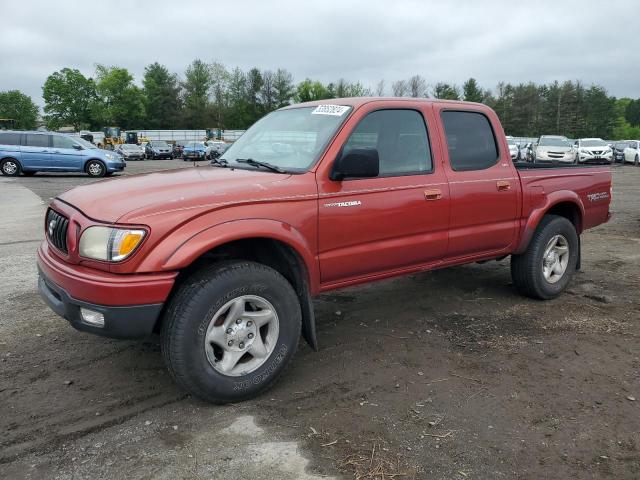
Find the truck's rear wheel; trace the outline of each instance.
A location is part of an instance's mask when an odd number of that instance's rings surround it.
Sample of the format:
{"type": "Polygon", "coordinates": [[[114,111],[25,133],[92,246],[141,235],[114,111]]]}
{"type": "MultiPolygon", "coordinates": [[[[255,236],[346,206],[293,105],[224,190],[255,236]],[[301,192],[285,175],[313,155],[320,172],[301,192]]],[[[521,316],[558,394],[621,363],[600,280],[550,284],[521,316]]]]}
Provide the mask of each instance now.
{"type": "Polygon", "coordinates": [[[523,294],[532,298],[541,299],[551,299],[560,295],[567,285],[576,269],[578,254],[578,237],[574,225],[566,218],[554,215],[547,215],[542,220],[537,228],[526,252],[520,255],[511,255],[511,275],[516,288],[523,294]]]}
{"type": "Polygon", "coordinates": [[[252,397],[265,390],[273,384],[291,360],[297,347],[301,328],[301,310],[295,291],[283,276],[271,268],[253,262],[239,261],[219,264],[198,272],[181,285],[171,301],[165,315],[162,333],[162,350],[168,369],[178,384],[197,397],[213,403],[234,402],[252,397]]]}

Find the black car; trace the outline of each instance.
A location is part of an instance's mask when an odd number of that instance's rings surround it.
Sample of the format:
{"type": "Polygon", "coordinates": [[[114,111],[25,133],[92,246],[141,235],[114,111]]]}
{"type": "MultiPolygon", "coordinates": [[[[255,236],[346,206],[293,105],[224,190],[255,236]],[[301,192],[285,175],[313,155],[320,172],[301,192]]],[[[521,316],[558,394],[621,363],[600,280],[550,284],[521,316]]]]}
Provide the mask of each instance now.
{"type": "Polygon", "coordinates": [[[152,140],[145,147],[147,158],[152,159],[173,159],[173,152],[172,147],[168,143],[164,141],[152,140]]]}
{"type": "Polygon", "coordinates": [[[613,144],[612,148],[613,152],[613,163],[617,162],[624,163],[624,149],[629,146],[629,141],[618,141],[613,144]]]}

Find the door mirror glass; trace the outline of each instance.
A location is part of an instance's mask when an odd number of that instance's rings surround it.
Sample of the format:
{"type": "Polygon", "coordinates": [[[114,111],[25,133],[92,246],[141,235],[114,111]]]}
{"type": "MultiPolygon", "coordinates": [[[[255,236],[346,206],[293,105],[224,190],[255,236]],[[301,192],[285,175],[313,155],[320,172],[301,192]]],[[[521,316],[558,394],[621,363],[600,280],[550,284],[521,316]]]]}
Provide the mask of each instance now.
{"type": "Polygon", "coordinates": [[[379,157],[377,149],[373,148],[355,148],[349,150],[338,158],[334,164],[330,179],[335,180],[341,180],[345,178],[366,178],[377,177],[379,174],[379,157]]]}

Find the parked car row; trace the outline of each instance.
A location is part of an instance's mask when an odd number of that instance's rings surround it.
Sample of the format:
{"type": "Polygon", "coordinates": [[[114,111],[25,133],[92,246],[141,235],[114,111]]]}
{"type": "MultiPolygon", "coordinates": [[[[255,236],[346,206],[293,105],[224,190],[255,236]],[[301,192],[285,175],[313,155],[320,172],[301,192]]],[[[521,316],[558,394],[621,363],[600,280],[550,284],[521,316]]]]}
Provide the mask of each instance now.
{"type": "Polygon", "coordinates": [[[599,138],[584,138],[572,140],[564,136],[554,135],[542,135],[533,143],[519,143],[512,137],[507,137],[511,157],[513,161],[537,163],[542,163],[591,164],[613,163],[617,161],[638,164],[638,140],[628,140],[611,143],[599,138]]]}
{"type": "Polygon", "coordinates": [[[164,141],[158,141],[154,140],[149,142],[143,142],[140,146],[129,144],[123,144],[116,146],[115,150],[119,153],[127,160],[162,159],[168,159],[181,158],[185,160],[208,160],[216,158],[226,151],[228,144],[222,141],[178,141],[172,144],[164,141]]]}

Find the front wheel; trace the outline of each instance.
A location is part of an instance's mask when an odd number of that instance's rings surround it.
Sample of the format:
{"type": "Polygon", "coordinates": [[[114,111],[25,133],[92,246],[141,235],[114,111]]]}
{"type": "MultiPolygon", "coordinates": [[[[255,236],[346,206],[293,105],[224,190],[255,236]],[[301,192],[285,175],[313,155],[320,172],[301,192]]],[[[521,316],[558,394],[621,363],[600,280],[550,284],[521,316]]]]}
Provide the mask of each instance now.
{"type": "Polygon", "coordinates": [[[579,245],[577,232],[573,224],[566,218],[554,215],[547,215],[541,221],[532,238],[526,252],[520,255],[511,255],[511,273],[514,284],[520,293],[532,298],[545,300],[555,298],[563,292],[576,269],[579,245]]]}
{"type": "Polygon", "coordinates": [[[301,328],[301,308],[294,290],[287,280],[278,272],[261,264],[243,261],[230,261],[209,267],[198,272],[183,283],[171,301],[164,318],[162,333],[162,351],[168,369],[177,383],[189,392],[206,401],[218,404],[243,400],[256,396],[274,383],[292,359],[298,344],[301,328]]]}
{"type": "Polygon", "coordinates": [[[106,168],[104,164],[100,161],[96,160],[92,160],[87,163],[85,168],[88,175],[92,177],[104,177],[106,173],[106,168]]]}
{"type": "Polygon", "coordinates": [[[640,164],[640,157],[637,155],[636,155],[634,160],[634,164],[635,166],[639,166],[640,164]]]}

